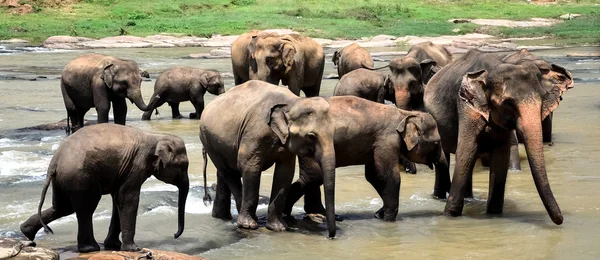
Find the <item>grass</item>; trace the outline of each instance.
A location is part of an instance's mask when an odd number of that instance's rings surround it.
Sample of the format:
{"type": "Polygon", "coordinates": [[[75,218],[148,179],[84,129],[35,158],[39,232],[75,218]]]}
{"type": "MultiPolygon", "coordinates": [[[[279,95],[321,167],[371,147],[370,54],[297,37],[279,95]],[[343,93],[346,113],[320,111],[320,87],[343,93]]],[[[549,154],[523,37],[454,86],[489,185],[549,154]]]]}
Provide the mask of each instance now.
{"type": "Polygon", "coordinates": [[[67,35],[97,38],[124,34],[146,36],[164,32],[198,36],[209,36],[213,34],[238,34],[252,29],[285,28],[293,29],[313,37],[353,39],[381,34],[432,36],[485,32],[504,37],[549,35],[559,39],[566,39],[582,43],[600,43],[600,6],[596,0],[562,1],[555,5],[541,5],[531,4],[524,0],[402,0],[217,0],[84,0],[62,7],[55,4],[45,4],[45,0],[22,1],[29,2],[34,6],[35,12],[27,15],[13,15],[0,8],[0,39],[20,38],[39,43],[51,35],[67,35]],[[446,21],[452,18],[497,18],[523,20],[533,17],[554,18],[567,13],[579,13],[585,16],[550,27],[538,28],[494,28],[482,27],[471,24],[454,24],[446,21]],[[461,29],[457,34],[452,29],[461,29]]]}

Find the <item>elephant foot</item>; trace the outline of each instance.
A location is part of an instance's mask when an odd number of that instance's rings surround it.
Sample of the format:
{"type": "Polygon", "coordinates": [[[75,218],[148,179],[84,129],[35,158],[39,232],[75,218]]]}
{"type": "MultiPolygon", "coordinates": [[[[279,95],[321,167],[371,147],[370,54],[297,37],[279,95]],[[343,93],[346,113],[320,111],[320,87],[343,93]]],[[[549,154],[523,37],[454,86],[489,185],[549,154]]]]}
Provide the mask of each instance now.
{"type": "Polygon", "coordinates": [[[446,192],[445,190],[435,189],[434,188],[433,196],[434,196],[438,199],[446,199],[446,192]]]}
{"type": "Polygon", "coordinates": [[[316,203],[314,204],[305,204],[304,209],[305,213],[308,214],[319,214],[324,215],[326,214],[326,210],[325,209],[321,203],[316,203]]]}
{"type": "Polygon", "coordinates": [[[189,114],[189,118],[192,119],[200,119],[197,117],[197,113],[193,113],[193,112],[189,114]]]}
{"type": "Polygon", "coordinates": [[[258,224],[255,219],[251,217],[247,214],[240,214],[237,219],[237,226],[241,228],[248,229],[258,229],[258,224]]]}
{"type": "MultiPolygon", "coordinates": [[[[453,217],[457,217],[462,215],[462,205],[458,206],[459,205],[454,206],[450,205],[452,206],[446,206],[445,210],[444,211],[444,215],[453,217]]],[[[448,198],[451,200],[452,198],[453,197],[448,198]]]]}
{"type": "Polygon", "coordinates": [[[184,119],[183,115],[179,114],[177,115],[173,115],[172,118],[175,119],[184,119]]]}
{"type": "Polygon", "coordinates": [[[502,214],[503,212],[503,211],[502,207],[491,207],[486,210],[486,214],[502,214]]]}
{"type": "Polygon", "coordinates": [[[33,241],[34,240],[38,230],[34,230],[34,228],[30,225],[25,225],[25,223],[20,226],[20,228],[21,232],[31,241],[33,241]]]}
{"type": "Polygon", "coordinates": [[[214,210],[216,209],[213,203],[213,208],[212,217],[215,218],[223,220],[232,220],[233,218],[230,211],[229,210],[225,211],[223,210],[214,210]]]}
{"type": "Polygon", "coordinates": [[[117,251],[121,250],[122,243],[118,239],[114,241],[112,240],[105,240],[104,243],[104,249],[107,250],[113,250],[117,251]]]}
{"type": "Polygon", "coordinates": [[[285,215],[284,213],[283,220],[284,221],[289,225],[295,225],[297,222],[296,218],[294,216],[290,215],[285,215]]]}
{"type": "Polygon", "coordinates": [[[86,245],[78,245],[78,250],[80,253],[84,253],[91,252],[100,251],[100,246],[96,243],[92,244],[86,245]]]}
{"type": "Polygon", "coordinates": [[[465,193],[464,198],[474,198],[473,192],[472,189],[471,190],[467,190],[465,193]]]}
{"type": "Polygon", "coordinates": [[[287,227],[286,226],[283,222],[278,219],[276,219],[272,221],[268,221],[266,224],[266,228],[272,231],[279,232],[281,232],[286,231],[287,227]]]}
{"type": "Polygon", "coordinates": [[[131,251],[129,252],[141,251],[141,248],[139,247],[134,243],[126,243],[121,246],[121,251],[131,251]]]}
{"type": "Polygon", "coordinates": [[[143,114],[142,118],[140,119],[143,121],[147,121],[151,119],[151,116],[149,115],[143,114]]]}
{"type": "Polygon", "coordinates": [[[394,221],[396,220],[397,212],[397,208],[396,210],[386,209],[382,207],[382,208],[375,213],[374,217],[378,219],[381,219],[385,221],[394,221]]]}
{"type": "Polygon", "coordinates": [[[416,164],[412,162],[409,162],[411,163],[407,163],[409,164],[405,166],[405,172],[408,173],[412,174],[416,174],[417,172],[416,164]]]}

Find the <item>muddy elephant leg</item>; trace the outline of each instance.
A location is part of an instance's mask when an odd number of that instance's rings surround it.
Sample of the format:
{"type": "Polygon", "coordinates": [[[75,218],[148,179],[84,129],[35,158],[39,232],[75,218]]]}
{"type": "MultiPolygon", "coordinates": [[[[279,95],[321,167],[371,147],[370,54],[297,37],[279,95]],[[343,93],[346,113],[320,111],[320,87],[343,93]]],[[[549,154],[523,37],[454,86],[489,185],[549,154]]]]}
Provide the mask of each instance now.
{"type": "Polygon", "coordinates": [[[383,201],[383,207],[375,213],[375,218],[382,219],[386,221],[395,221],[398,213],[400,185],[400,168],[398,164],[394,165],[384,165],[376,159],[376,163],[370,163],[365,165],[365,176],[368,182],[369,181],[379,194],[383,201]]]}
{"type": "Polygon", "coordinates": [[[445,153],[445,157],[448,164],[448,168],[444,167],[435,166],[435,179],[434,190],[433,195],[439,199],[446,199],[446,193],[450,191],[451,183],[449,170],[450,164],[450,153],[445,153]]]}
{"type": "Polygon", "coordinates": [[[240,166],[243,180],[242,191],[242,200],[237,222],[238,227],[249,229],[258,229],[256,210],[258,205],[261,171],[260,166],[263,163],[259,163],[260,159],[256,156],[252,156],[253,158],[246,160],[238,160],[240,166]]]}
{"type": "MultiPolygon", "coordinates": [[[[489,191],[487,203],[487,214],[497,214],[502,213],[503,209],[506,179],[508,170],[511,145],[510,141],[495,148],[492,155],[489,180],[489,191]]],[[[512,132],[507,133],[506,139],[513,134],[512,132]]]]}
{"type": "Polygon", "coordinates": [[[112,103],[113,103],[113,111],[114,123],[117,124],[124,125],[126,124],[127,106],[125,98],[115,98],[112,103]]]}
{"type": "MultiPolygon", "coordinates": [[[[464,190],[464,198],[472,198],[474,197],[473,192],[473,173],[472,175],[473,169],[471,169],[471,174],[467,175],[467,179],[464,190]]],[[[476,157],[475,161],[477,159],[476,157]]]]}
{"type": "Polygon", "coordinates": [[[510,148],[509,169],[513,171],[520,171],[521,169],[519,153],[518,144],[518,139],[517,135],[516,130],[512,130],[510,134],[510,148]]]}
{"type": "Polygon", "coordinates": [[[459,140],[456,153],[456,162],[449,196],[445,207],[444,214],[451,216],[458,216],[462,215],[464,200],[467,194],[468,185],[477,157],[476,153],[477,153],[476,133],[480,133],[480,130],[485,126],[481,125],[475,125],[468,121],[459,123],[459,140]]]}
{"type": "Polygon", "coordinates": [[[405,172],[413,174],[415,174],[417,173],[416,164],[407,159],[405,156],[401,155],[400,156],[400,161],[403,166],[404,166],[405,172]]]}
{"type": "Polygon", "coordinates": [[[553,112],[552,112],[542,121],[543,141],[544,142],[552,142],[552,128],[553,112]]]}
{"type": "Polygon", "coordinates": [[[213,204],[212,213],[212,217],[225,220],[232,220],[231,209],[231,192],[223,175],[225,173],[221,170],[217,169],[217,182],[215,199],[213,204]]]}
{"type": "Polygon", "coordinates": [[[286,224],[282,217],[286,201],[294,175],[295,161],[295,156],[290,154],[287,158],[283,159],[276,163],[273,179],[272,188],[269,205],[267,221],[266,225],[267,229],[275,231],[286,231],[286,224]]]}
{"type": "Polygon", "coordinates": [[[100,251],[100,247],[94,238],[92,216],[100,200],[101,196],[100,194],[95,194],[92,192],[76,192],[70,196],[73,208],[77,216],[78,228],[77,238],[78,250],[81,253],[96,251],[100,251]]]}
{"type": "Polygon", "coordinates": [[[183,117],[180,112],[179,107],[180,103],[178,102],[168,102],[169,106],[171,107],[172,113],[172,118],[175,119],[183,119],[183,117]]]}
{"type": "MultiPolygon", "coordinates": [[[[41,217],[45,224],[47,225],[53,221],[60,218],[75,213],[71,205],[69,197],[65,194],[57,189],[58,188],[53,187],[53,192],[52,207],[42,211],[41,213],[41,217]]],[[[37,213],[33,215],[23,223],[21,224],[20,229],[21,231],[28,239],[33,241],[38,230],[43,228],[37,213]]]]}
{"type": "Polygon", "coordinates": [[[190,119],[200,119],[202,113],[204,108],[204,102],[203,97],[199,97],[195,100],[191,100],[192,103],[195,109],[195,112],[189,114],[190,119]]]}
{"type": "Polygon", "coordinates": [[[117,207],[118,201],[118,193],[116,192],[111,194],[113,207],[112,210],[112,214],[108,233],[104,242],[104,246],[105,250],[115,250],[119,251],[121,248],[122,242],[118,239],[121,232],[119,212],[117,207]]]}
{"type": "Polygon", "coordinates": [[[122,242],[121,251],[138,251],[142,249],[136,245],[134,241],[137,214],[139,203],[140,188],[131,183],[124,183],[119,190],[119,194],[117,200],[118,202],[117,207],[119,212],[120,228],[122,232],[122,242]]]}

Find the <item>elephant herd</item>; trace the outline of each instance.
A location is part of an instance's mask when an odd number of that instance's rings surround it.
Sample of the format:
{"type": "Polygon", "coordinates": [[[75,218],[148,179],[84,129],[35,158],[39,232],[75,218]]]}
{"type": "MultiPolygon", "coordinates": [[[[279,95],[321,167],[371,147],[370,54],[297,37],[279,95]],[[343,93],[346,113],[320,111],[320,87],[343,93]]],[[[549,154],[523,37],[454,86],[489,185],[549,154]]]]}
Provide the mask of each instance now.
{"type": "MultiPolygon", "coordinates": [[[[552,112],[557,108],[564,92],[573,87],[573,78],[568,70],[539,58],[524,49],[504,56],[472,50],[456,58],[443,46],[427,42],[412,46],[406,56],[394,58],[384,67],[374,68],[370,52],[354,43],[334,52],[333,57],[340,79],[331,98],[318,97],[326,59],[323,48],[311,38],[297,34],[282,35],[265,31],[252,31],[240,36],[231,46],[232,66],[236,86],[225,92],[220,74],[215,71],[177,66],[158,75],[149,105],[145,104],[140,94],[141,74],[136,62],[95,54],[83,55],[68,63],[62,73],[61,88],[73,134],[65,139],[51,160],[38,211],[21,225],[21,231],[32,241],[39,229],[52,230],[45,224],[75,212],[78,220],[78,249],[82,253],[101,249],[93,237],[92,216],[102,194],[112,194],[113,213],[104,246],[109,249],[139,250],[133,240],[141,185],[150,175],[179,188],[178,228],[175,239],[183,233],[186,197],[189,189],[187,152],[182,139],[176,136],[144,132],[125,125],[127,97],[144,112],[142,120],[149,120],[153,111],[166,102],[171,106],[173,118],[181,118],[178,103],[190,100],[196,109],[189,118],[199,119],[199,136],[203,146],[205,186],[207,155],[216,167],[217,180],[212,217],[231,220],[231,195],[238,211],[237,224],[240,228],[256,229],[261,172],[275,165],[266,226],[270,230],[285,231],[294,204],[303,196],[305,213],[325,214],[329,238],[336,236],[335,193],[337,167],[364,165],[365,177],[383,200],[383,207],[375,213],[374,217],[393,222],[398,214],[401,170],[416,173],[415,163],[426,165],[435,170],[434,197],[447,200],[444,215],[461,216],[465,198],[472,196],[472,178],[475,161],[480,157],[490,168],[487,214],[502,213],[508,168],[519,168],[517,144],[524,143],[532,175],[540,197],[552,221],[559,226],[563,221],[563,216],[550,188],[544,162],[543,141],[550,141],[552,112]],[[112,102],[115,124],[100,124],[83,128],[83,116],[93,106],[98,112],[98,123],[106,123],[112,102]],[[42,211],[45,194],[51,184],[53,189],[52,207],[42,211]],[[219,96],[205,106],[203,98],[206,91],[219,96]],[[454,172],[451,179],[449,168],[451,153],[456,155],[454,172]],[[297,160],[300,171],[299,180],[293,181],[297,160]],[[375,70],[390,68],[390,75],[385,75],[375,70]],[[324,190],[325,206],[321,200],[321,184],[324,190]],[[289,88],[277,87],[280,82],[289,88]],[[386,99],[395,106],[385,104],[386,99]]],[[[206,192],[204,200],[213,200],[206,192]]]]}

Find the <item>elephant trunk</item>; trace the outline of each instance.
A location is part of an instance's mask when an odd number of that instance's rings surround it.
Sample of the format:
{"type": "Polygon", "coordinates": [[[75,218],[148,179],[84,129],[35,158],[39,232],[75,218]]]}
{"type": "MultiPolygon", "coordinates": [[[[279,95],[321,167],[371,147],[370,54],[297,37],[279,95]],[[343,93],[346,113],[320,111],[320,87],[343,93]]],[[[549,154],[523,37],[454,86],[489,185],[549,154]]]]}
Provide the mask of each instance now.
{"type": "Polygon", "coordinates": [[[526,150],[533,178],[539,195],[549,215],[554,223],[558,225],[562,224],[563,218],[561,211],[555,199],[551,190],[546,171],[543,150],[541,119],[541,104],[538,102],[532,105],[530,104],[519,106],[520,117],[517,121],[517,130],[523,137],[526,150]]]}
{"type": "Polygon", "coordinates": [[[141,90],[137,89],[139,90],[134,90],[128,93],[127,95],[128,99],[134,103],[140,110],[144,111],[148,111],[148,107],[145,103],[143,99],[141,94],[141,90]]]}
{"type": "Polygon", "coordinates": [[[434,189],[434,196],[441,198],[446,198],[446,193],[450,191],[451,182],[450,177],[449,167],[449,163],[444,152],[440,147],[439,159],[438,157],[436,162],[434,162],[435,168],[435,173],[436,175],[434,189]]]}
{"type": "Polygon", "coordinates": [[[178,206],[178,231],[174,234],[174,238],[178,238],[183,232],[184,231],[185,209],[186,202],[189,188],[189,180],[187,176],[187,170],[184,177],[184,178],[178,186],[179,191],[178,206]]]}
{"type": "Polygon", "coordinates": [[[336,234],[335,211],[335,170],[336,164],[335,153],[333,143],[324,146],[320,158],[317,158],[317,162],[318,160],[323,173],[323,179],[325,196],[326,216],[328,230],[329,234],[329,238],[334,238],[336,234]]]}
{"type": "Polygon", "coordinates": [[[396,107],[402,109],[406,110],[410,110],[410,92],[409,92],[407,87],[405,86],[395,86],[394,89],[394,93],[395,103],[396,107]]]}

